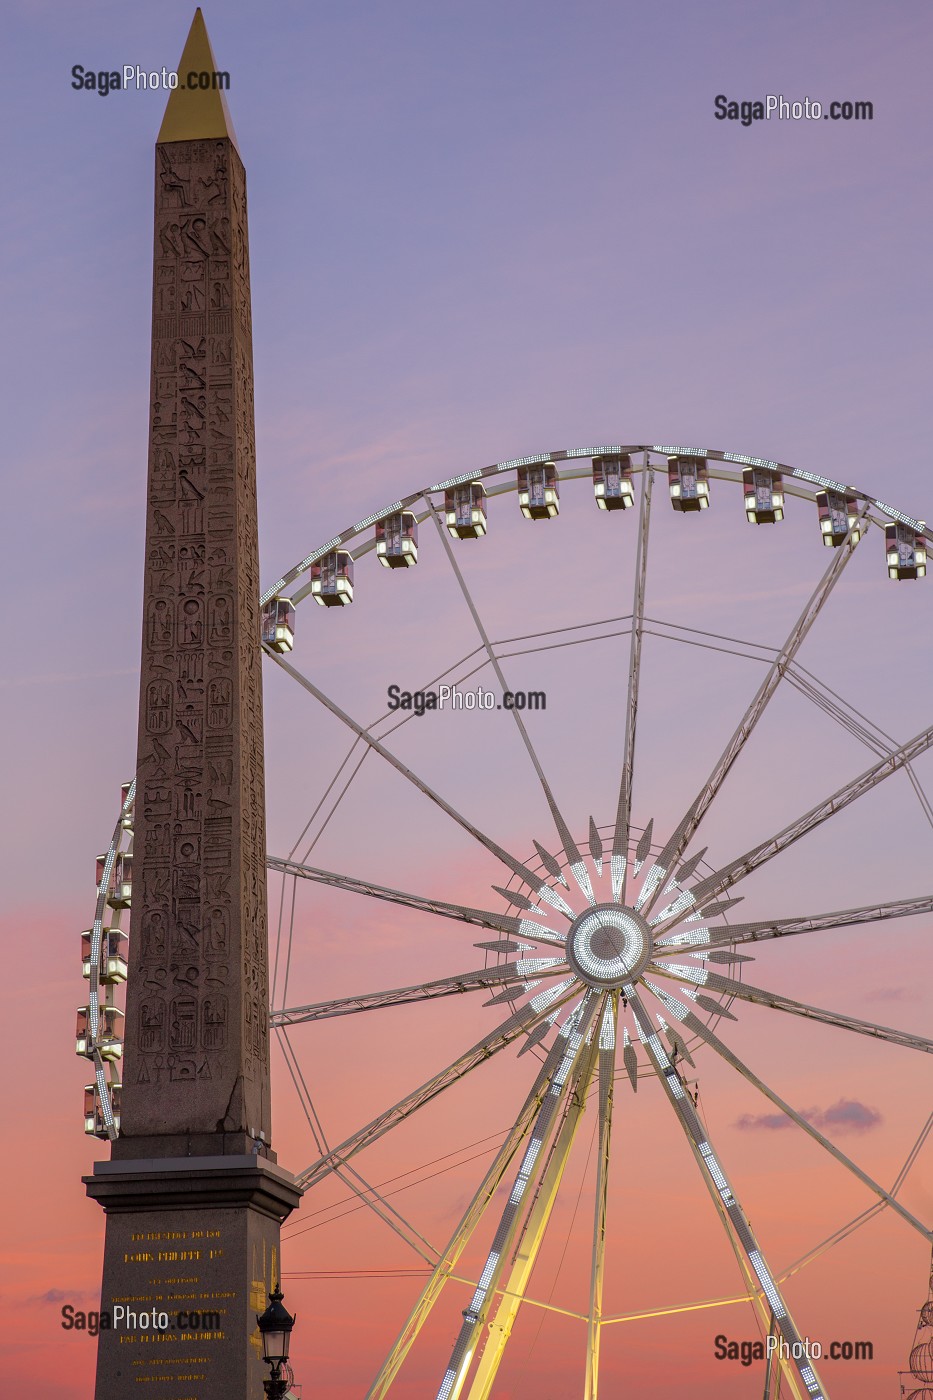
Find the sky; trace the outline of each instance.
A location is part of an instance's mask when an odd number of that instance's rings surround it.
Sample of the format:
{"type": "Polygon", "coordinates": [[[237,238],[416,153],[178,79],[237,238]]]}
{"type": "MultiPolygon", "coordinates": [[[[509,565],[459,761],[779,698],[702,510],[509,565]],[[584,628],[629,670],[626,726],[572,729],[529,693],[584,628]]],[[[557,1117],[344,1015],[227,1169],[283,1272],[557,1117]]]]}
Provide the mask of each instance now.
{"type": "MultiPolygon", "coordinates": [[[[918,519],[933,519],[924,406],[929,400],[930,12],[918,3],[592,3],[277,3],[204,7],[249,181],[261,571],[264,586],[335,534],[407,492],[502,459],[596,443],[689,443],[773,459],[855,485],[918,519]],[[716,120],[715,97],[871,101],[873,121],[716,120]]],[[[1,698],[4,779],[2,936],[18,989],[6,1019],[10,1148],[3,1163],[3,1380],[43,1399],[92,1394],[93,1342],[60,1329],[61,1303],[93,1307],[98,1294],[104,1220],[79,1183],[102,1149],[81,1133],[82,1063],[71,1056],[80,934],[93,916],[93,859],[106,845],[135,754],[147,425],[153,154],[165,93],[74,91],[70,71],[176,65],[193,7],[9,0],[5,21],[2,375],[5,397],[1,698]]],[[[737,1267],[658,1085],[618,1083],[606,1314],[669,1308],[741,1292],[737,1267]]],[[[791,499],[781,527],[748,527],[735,486],[718,481],[703,518],[674,516],[655,479],[647,610],[652,618],[778,647],[828,563],[810,503],[791,499]]],[[[363,1395],[418,1289],[419,1258],[366,1212],[341,1215],[341,1184],[328,1182],[285,1228],[284,1266],[298,1380],[339,1400],[363,1395]]],[[[927,1117],[930,1087],[923,1055],[746,1005],[722,1031],[731,1047],[877,1181],[894,1181],[927,1117]]],[[[496,640],[630,613],[636,521],[596,512],[586,480],[564,483],[558,521],[528,524],[510,494],[491,500],[488,538],[456,548],[481,615],[496,640]]],[[[387,686],[422,686],[477,645],[469,615],[430,523],[423,524],[418,569],[390,574],[361,559],[352,609],[299,611],[295,663],[363,723],[385,712],[387,686]]],[[[864,1210],[874,1198],[707,1051],[696,1062],[704,1121],[778,1273],[864,1210]]],[[[800,656],[809,671],[900,742],[929,724],[931,584],[889,582],[878,530],[870,529],[800,656]]],[[[858,1400],[894,1393],[928,1289],[929,1245],[888,1211],[793,1276],[786,1287],[801,1330],[815,1340],[872,1340],[874,1361],[823,1364],[828,1391],[858,1400]]],[[[762,677],[759,663],[650,638],[646,641],[632,822],[667,834],[703,781],[762,677]]],[[[902,774],[743,884],[748,919],[819,911],[928,892],[932,829],[902,774]]],[[[494,1027],[495,1012],[467,997],[295,1029],[292,1039],[329,1138],[338,1140],[494,1027]]],[[[470,929],[304,884],[298,892],[289,1004],[401,985],[478,966],[470,929]]],[[[496,861],[371,758],[313,848],[317,865],[442,898],[493,908],[496,861]]],[[[548,710],[528,724],[574,833],[613,820],[629,640],[620,636],[507,661],[511,685],[547,689],[548,710]]],[[[530,1059],[507,1052],[370,1152],[360,1166],[372,1182],[438,1173],[393,1198],[434,1244],[445,1238],[528,1087],[530,1059]]],[[[782,688],[703,829],[718,864],[765,838],[873,762],[870,752],[795,690],[782,688]]],[[[920,1033],[929,1022],[928,916],[762,948],[748,979],[812,1003],[920,1033]]],[[[390,739],[400,757],[518,857],[556,840],[517,734],[499,713],[413,719],[390,739]]],[[[746,1396],[762,1374],[714,1357],[714,1339],[758,1336],[742,1304],[607,1327],[603,1378],[608,1394],[746,1396]]],[[[347,731],[272,667],[265,673],[269,852],[289,853],[350,745],[347,731]]],[[[592,1114],[586,1115],[529,1296],[584,1313],[592,1222],[592,1114]]],[[[524,1308],[493,1400],[563,1400],[581,1391],[584,1326],[573,1316],[524,1308]]],[[[413,1400],[438,1383],[466,1295],[451,1286],[393,1393],[413,1400]]],[[[298,1171],[316,1155],[280,1057],[274,1087],[278,1160],[298,1171]]],[[[906,1208],[933,1219],[929,1148],[902,1189],[906,1208]]],[[[463,1262],[481,1268],[482,1231],[463,1262]]],[[[929,755],[915,773],[933,794],[929,755]]]]}

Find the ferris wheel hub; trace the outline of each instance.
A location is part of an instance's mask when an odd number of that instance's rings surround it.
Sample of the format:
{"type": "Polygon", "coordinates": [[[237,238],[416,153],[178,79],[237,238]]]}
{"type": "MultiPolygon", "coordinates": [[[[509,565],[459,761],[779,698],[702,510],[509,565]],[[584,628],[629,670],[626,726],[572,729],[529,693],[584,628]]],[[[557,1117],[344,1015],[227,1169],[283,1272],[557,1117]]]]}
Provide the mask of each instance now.
{"type": "Polygon", "coordinates": [[[567,936],[567,959],[578,977],[588,985],[597,988],[620,988],[638,977],[650,961],[653,943],[649,925],[634,909],[614,904],[601,904],[588,909],[573,922],[567,936]]]}

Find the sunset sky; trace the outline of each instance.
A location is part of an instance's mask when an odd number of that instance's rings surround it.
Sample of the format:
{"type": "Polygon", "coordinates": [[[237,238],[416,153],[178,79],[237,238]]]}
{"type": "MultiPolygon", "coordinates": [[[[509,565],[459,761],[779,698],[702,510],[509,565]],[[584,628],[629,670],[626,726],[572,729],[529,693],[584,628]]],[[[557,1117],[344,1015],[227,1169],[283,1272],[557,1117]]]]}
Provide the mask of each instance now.
{"type": "MultiPolygon", "coordinates": [[[[930,11],[911,3],[555,3],[551,0],[235,3],[204,7],[249,181],[262,582],[267,585],[335,534],[408,492],[512,456],[600,443],[687,443],[775,459],[857,486],[917,518],[933,520],[929,464],[930,11]],[[713,99],[761,100],[773,92],[793,101],[872,101],[874,121],[717,121],[713,99]]],[[[6,11],[3,385],[5,390],[2,718],[5,727],[2,926],[10,987],[0,1377],[39,1400],[91,1396],[95,1344],[59,1327],[62,1302],[91,1309],[99,1297],[104,1218],[79,1181],[106,1149],[82,1135],[83,1065],[72,1055],[74,1012],[84,996],[78,940],[93,916],[95,867],[135,761],[149,375],[153,151],[166,93],[73,91],[70,70],[175,67],[194,7],[12,0],[6,11]]],[[[645,1311],[741,1293],[741,1278],[684,1140],[655,1081],[617,1083],[606,1315],[645,1311]]],[[[779,528],[748,526],[737,487],[718,481],[703,517],[677,517],[655,478],[647,610],[651,618],[779,647],[829,561],[810,503],[791,499],[779,528]]],[[[417,1293],[419,1258],[365,1211],[338,1217],[345,1187],[328,1182],[284,1228],[285,1301],[299,1316],[293,1360],[306,1397],[361,1398],[417,1293]]],[[[886,1188],[894,1181],[930,1111],[927,1057],[751,1005],[719,1031],[742,1058],[886,1188]]],[[[523,522],[512,494],[491,500],[488,538],[456,549],[490,636],[498,640],[630,613],[637,519],[597,512],[587,480],[564,484],[558,521],[523,522]]],[[[478,638],[432,525],[423,523],[418,569],[390,573],[365,556],[351,610],[299,609],[295,663],[363,724],[384,713],[389,684],[416,690],[473,649],[478,638]]],[[[875,1199],[707,1050],[696,1069],[707,1128],[778,1275],[875,1199]]],[[[890,583],[878,529],[870,530],[801,654],[801,664],[899,743],[930,725],[932,582],[890,583]]],[[[873,1363],[820,1363],[829,1393],[851,1400],[894,1396],[929,1282],[929,1246],[888,1211],[792,1278],[787,1293],[801,1330],[815,1340],[872,1340],[873,1363]]],[[[742,885],[746,919],[803,914],[929,893],[933,829],[902,773],[742,885]]],[[[632,821],[664,839],[698,790],[762,678],[760,663],[647,638],[632,821]]],[[[499,1024],[476,995],[295,1029],[291,1037],[330,1142],[338,1141],[499,1024]]],[[[499,910],[503,867],[371,756],[309,858],[317,865],[440,898],[499,910]]],[[[481,965],[470,928],[307,884],[298,891],[288,1005],[412,983],[481,965]]],[[[509,684],[548,691],[548,711],[528,723],[573,834],[612,822],[621,756],[628,636],[508,660],[509,684]]],[[[359,1160],[368,1181],[441,1172],[391,1199],[441,1245],[526,1093],[535,1060],[507,1051],[359,1160]]],[[[717,866],[768,836],[875,761],[871,752],[793,689],[778,696],[701,832],[717,866]]],[[[748,980],[815,1004],[923,1034],[930,1023],[929,916],[759,947],[748,980]]],[[[413,719],[388,741],[399,757],[519,859],[557,840],[515,727],[498,713],[413,719]]],[[[716,1400],[760,1394],[763,1373],[714,1359],[714,1336],[757,1337],[750,1307],[742,1304],[606,1328],[604,1394],[716,1400]]],[[[265,677],[270,853],[288,855],[350,746],[350,733],[273,667],[265,677]]],[[[585,1313],[593,1202],[592,1118],[587,1113],[529,1296],[585,1313]]],[[[522,1312],[493,1400],[575,1400],[582,1392],[583,1322],[529,1307],[522,1312]]],[[[412,1400],[435,1394],[468,1293],[452,1285],[392,1394],[412,1400]]],[[[297,1172],[316,1155],[280,1057],[273,1114],[278,1161],[297,1172]]],[[[933,1221],[933,1148],[926,1146],[900,1194],[908,1210],[933,1221]]],[[[463,1256],[464,1277],[475,1277],[492,1227],[463,1256]]],[[[933,797],[930,754],[914,770],[933,797]]],[[[281,885],[269,880],[273,929],[281,885]]]]}

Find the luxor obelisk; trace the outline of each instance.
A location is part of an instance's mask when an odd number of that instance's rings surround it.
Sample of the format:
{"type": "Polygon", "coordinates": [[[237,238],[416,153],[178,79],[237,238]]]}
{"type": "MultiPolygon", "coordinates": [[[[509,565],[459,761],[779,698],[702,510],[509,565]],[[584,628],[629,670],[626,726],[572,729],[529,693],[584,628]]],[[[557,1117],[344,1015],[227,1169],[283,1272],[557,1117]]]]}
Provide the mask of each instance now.
{"type": "Polygon", "coordinates": [[[262,1394],[263,1367],[255,1319],[278,1272],[279,1227],[300,1196],[271,1150],[263,764],[252,354],[245,173],[221,90],[187,85],[189,75],[219,71],[198,9],[178,68],[180,86],[171,93],[156,148],[155,221],[148,495],[134,856],[134,891],[121,1130],[109,1162],[96,1163],[86,1189],[107,1211],[101,1306],[122,1320],[99,1340],[96,1400],[152,1394],[163,1400],[245,1400],[262,1394]],[[174,1326],[178,1313],[219,1313],[220,1326],[174,1326]],[[167,1332],[137,1322],[156,1311],[170,1315],[167,1332]]]}

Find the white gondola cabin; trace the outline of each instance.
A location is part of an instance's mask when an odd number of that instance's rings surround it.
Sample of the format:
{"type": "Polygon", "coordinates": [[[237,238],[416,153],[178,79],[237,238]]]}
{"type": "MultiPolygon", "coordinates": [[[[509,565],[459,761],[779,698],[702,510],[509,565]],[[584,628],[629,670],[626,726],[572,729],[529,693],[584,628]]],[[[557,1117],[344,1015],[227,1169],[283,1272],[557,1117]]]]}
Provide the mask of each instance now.
{"type": "MultiPolygon", "coordinates": [[[[101,1005],[99,1009],[98,1028],[96,1047],[103,1059],[116,1060],[122,1056],[123,1040],[123,1012],[115,1006],[101,1005]]],[[[91,1028],[91,1006],[78,1008],[76,1026],[76,1055],[90,1058],[94,1055],[95,1044],[91,1028]]]]}
{"type": "Polygon", "coordinates": [[[556,467],[552,461],[518,468],[517,481],[519,504],[524,517],[530,519],[551,519],[559,513],[559,487],[556,467]]]}
{"type": "Polygon", "coordinates": [[[348,606],[353,600],[353,560],[349,552],[337,549],[331,551],[310,566],[310,592],[315,601],[324,606],[348,606]]]}
{"type": "MultiPolygon", "coordinates": [[[[107,903],[113,908],[127,908],[131,907],[132,891],[132,874],[133,858],[130,852],[118,852],[115,856],[106,895],[107,903]]],[[[97,886],[99,890],[104,877],[107,854],[98,856],[96,870],[97,886]]]]}
{"type": "Polygon", "coordinates": [[[709,491],[708,468],[705,458],[686,456],[673,456],[668,458],[668,479],[672,506],[676,511],[684,512],[696,511],[709,507],[709,491]]]}
{"type": "Polygon", "coordinates": [[[486,534],[487,524],[485,487],[479,482],[470,482],[445,490],[444,508],[446,525],[449,532],[455,539],[478,538],[486,534]]]}
{"type": "Polygon", "coordinates": [[[885,545],[889,577],[896,580],[924,578],[926,571],[926,539],[923,533],[901,523],[890,523],[885,526],[885,545]]]}
{"type": "Polygon", "coordinates": [[[295,637],[295,609],[290,599],[286,597],[275,597],[268,601],[262,609],[261,627],[262,643],[277,653],[284,654],[292,651],[295,637]]]}
{"type": "Polygon", "coordinates": [[[634,495],[633,472],[630,455],[626,454],[592,458],[592,474],[595,498],[598,507],[603,510],[626,509],[634,505],[634,495]]]}
{"type": "MultiPolygon", "coordinates": [[[[105,1116],[96,1085],[92,1084],[84,1087],[84,1107],[85,1133],[105,1139],[109,1136],[105,1116]]],[[[110,1085],[110,1104],[115,1127],[118,1132],[120,1127],[121,1088],[119,1084],[110,1085]]]]}
{"type": "MultiPolygon", "coordinates": [[[[118,929],[103,928],[101,932],[101,941],[99,965],[99,983],[106,985],[114,985],[126,981],[127,973],[126,947],[127,943],[127,935],[118,929]]],[[[91,973],[93,930],[85,930],[82,934],[82,971],[85,979],[90,979],[91,973]]]]}
{"type": "Polygon", "coordinates": [[[124,830],[132,830],[134,817],[132,806],[124,814],[124,809],[128,800],[132,781],[121,784],[121,819],[120,823],[124,830]]]}
{"type": "Polygon", "coordinates": [[[784,494],[781,473],[769,469],[748,467],[743,470],[743,486],[745,510],[748,521],[755,524],[780,522],[784,515],[784,494]]]}
{"type": "Polygon", "coordinates": [[[858,538],[859,533],[855,528],[858,523],[857,499],[854,493],[845,493],[829,490],[819,490],[816,496],[819,523],[824,547],[838,547],[844,542],[850,530],[854,530],[854,538],[858,538]]]}
{"type": "Polygon", "coordinates": [[[417,524],[414,514],[408,511],[400,511],[392,514],[375,525],[376,555],[382,565],[391,569],[411,567],[417,563],[418,554],[417,533],[417,524]]]}

